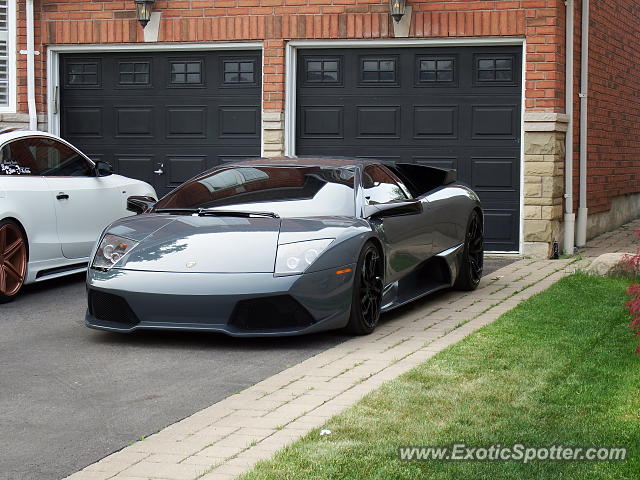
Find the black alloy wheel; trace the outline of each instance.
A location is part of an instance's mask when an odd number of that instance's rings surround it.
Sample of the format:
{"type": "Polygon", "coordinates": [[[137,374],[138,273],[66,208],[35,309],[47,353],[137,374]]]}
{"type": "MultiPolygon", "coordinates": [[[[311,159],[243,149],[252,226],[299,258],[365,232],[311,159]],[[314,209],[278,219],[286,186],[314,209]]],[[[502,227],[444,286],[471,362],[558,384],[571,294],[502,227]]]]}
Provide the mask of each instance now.
{"type": "Polygon", "coordinates": [[[477,288],[481,280],[483,269],[484,243],[483,228],[482,220],[480,214],[474,210],[469,218],[462,257],[459,267],[459,271],[455,283],[455,287],[462,290],[473,290],[477,288]]]}
{"type": "Polygon", "coordinates": [[[375,328],[379,320],[381,308],[383,284],[382,279],[382,257],[377,247],[372,243],[367,243],[360,254],[354,279],[352,305],[350,319],[346,329],[350,332],[359,335],[370,334],[375,328]]]}

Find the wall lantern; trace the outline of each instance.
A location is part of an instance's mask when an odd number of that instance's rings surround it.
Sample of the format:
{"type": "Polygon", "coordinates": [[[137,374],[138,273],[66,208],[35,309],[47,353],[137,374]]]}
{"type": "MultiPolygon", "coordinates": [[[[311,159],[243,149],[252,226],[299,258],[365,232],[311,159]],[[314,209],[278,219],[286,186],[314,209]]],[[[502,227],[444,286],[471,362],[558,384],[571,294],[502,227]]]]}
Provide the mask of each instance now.
{"type": "Polygon", "coordinates": [[[406,0],[389,0],[390,16],[396,21],[394,22],[399,22],[405,14],[406,10],[406,0]]]}
{"type": "Polygon", "coordinates": [[[137,13],[137,18],[139,22],[142,26],[144,28],[150,20],[153,7],[155,0],[135,0],[136,7],[137,13]]]}

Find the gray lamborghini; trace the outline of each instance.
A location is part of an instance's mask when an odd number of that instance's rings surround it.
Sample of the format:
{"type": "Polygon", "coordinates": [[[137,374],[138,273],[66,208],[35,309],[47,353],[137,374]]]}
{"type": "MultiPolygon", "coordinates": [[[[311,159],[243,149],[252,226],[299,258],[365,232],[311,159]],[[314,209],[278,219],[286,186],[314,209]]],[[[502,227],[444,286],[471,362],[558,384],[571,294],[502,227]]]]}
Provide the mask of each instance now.
{"type": "Polygon", "coordinates": [[[189,180],[155,203],[151,197],[129,197],[128,208],[139,215],[118,220],[106,229],[97,243],[88,272],[88,307],[85,324],[92,328],[126,333],[139,329],[170,329],[218,331],[235,336],[295,335],[342,327],[356,335],[373,332],[382,313],[440,289],[452,287],[467,291],[478,287],[483,267],[483,214],[477,194],[456,181],[456,172],[412,164],[379,162],[374,160],[319,158],[261,158],[220,166],[189,180]]]}

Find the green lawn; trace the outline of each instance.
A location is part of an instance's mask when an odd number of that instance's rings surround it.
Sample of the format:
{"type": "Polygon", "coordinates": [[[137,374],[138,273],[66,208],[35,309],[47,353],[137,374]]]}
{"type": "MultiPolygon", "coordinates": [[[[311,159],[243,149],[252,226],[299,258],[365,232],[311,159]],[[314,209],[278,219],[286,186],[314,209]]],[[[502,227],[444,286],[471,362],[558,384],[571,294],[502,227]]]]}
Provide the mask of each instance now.
{"type": "Polygon", "coordinates": [[[628,331],[628,318],[623,309],[628,279],[602,278],[576,274],[562,280],[542,294],[533,297],[488,326],[366,397],[359,403],[326,424],[332,435],[320,437],[318,429],[277,454],[274,459],[260,464],[242,480],[329,479],[544,479],[640,479],[640,356],[634,354],[636,340],[628,331]],[[401,462],[396,458],[399,445],[446,445],[460,442],[475,446],[519,443],[531,445],[629,446],[628,459],[622,462],[565,462],[539,461],[527,464],[512,462],[401,462]]]}

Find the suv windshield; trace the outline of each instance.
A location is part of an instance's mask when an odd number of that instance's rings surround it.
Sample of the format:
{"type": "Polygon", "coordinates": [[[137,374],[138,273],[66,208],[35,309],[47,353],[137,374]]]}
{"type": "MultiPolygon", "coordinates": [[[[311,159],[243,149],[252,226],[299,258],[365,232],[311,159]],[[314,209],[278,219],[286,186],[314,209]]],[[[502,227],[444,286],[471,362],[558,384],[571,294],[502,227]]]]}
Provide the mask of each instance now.
{"type": "Polygon", "coordinates": [[[248,165],[244,166],[223,167],[190,180],[176,189],[158,202],[154,209],[208,209],[256,212],[273,212],[282,217],[336,216],[355,216],[354,171],[349,168],[310,166],[270,166],[248,165]]]}

